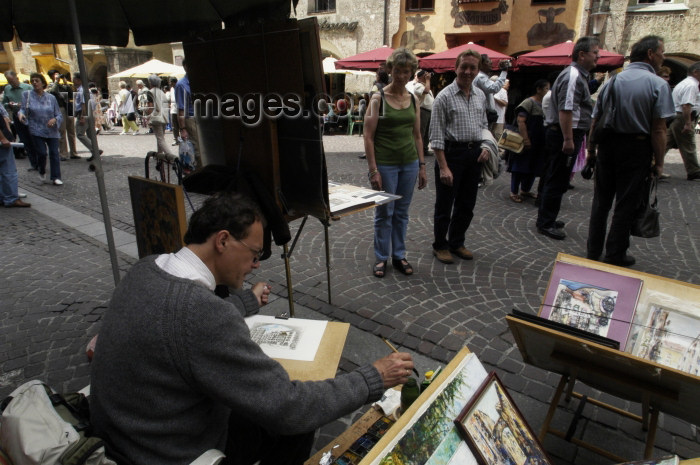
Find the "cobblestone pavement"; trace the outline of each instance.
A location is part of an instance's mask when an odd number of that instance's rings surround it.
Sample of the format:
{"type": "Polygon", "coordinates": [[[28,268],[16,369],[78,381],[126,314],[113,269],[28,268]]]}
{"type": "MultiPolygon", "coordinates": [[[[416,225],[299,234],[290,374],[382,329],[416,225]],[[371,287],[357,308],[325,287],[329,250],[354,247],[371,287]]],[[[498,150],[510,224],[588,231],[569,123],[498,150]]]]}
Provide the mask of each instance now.
{"type": "MultiPolygon", "coordinates": [[[[475,253],[475,259],[444,266],[431,255],[434,176],[429,157],[429,188],[415,193],[410,213],[407,249],[416,274],[408,278],[392,270],[381,280],[371,277],[373,231],[371,210],[341,218],[330,225],[331,279],[332,306],[328,304],[323,228],[319,221],[309,219],[291,256],[291,268],[295,302],[305,307],[392,341],[444,364],[465,344],[476,353],[489,371],[495,368],[533,428],[538,430],[559,377],[524,364],[503,317],[513,308],[536,311],[544,294],[557,252],[584,256],[593,184],[576,176],[562,206],[561,219],[566,221],[567,240],[555,242],[535,232],[536,209],[530,200],[518,205],[508,199],[510,177],[507,173],[479,192],[474,219],[467,235],[467,247],[475,253]]],[[[81,387],[88,373],[82,349],[98,326],[112,283],[106,247],[30,210],[4,210],[0,221],[2,261],[0,276],[7,285],[0,292],[0,303],[6,314],[0,327],[0,345],[8,360],[0,360],[0,393],[5,393],[18,377],[29,378],[45,374],[48,381],[66,388],[81,387]]],[[[673,176],[658,187],[663,230],[660,239],[633,239],[630,251],[638,260],[633,269],[693,283],[700,283],[698,206],[700,183],[685,181],[685,173],[676,150],[668,155],[666,170],[673,176]]],[[[125,136],[109,133],[99,136],[113,227],[134,233],[126,175],[144,175],[144,154],[156,147],[153,135],[125,136]]],[[[25,160],[18,161],[21,191],[41,196],[101,220],[95,176],[87,170],[89,164],[79,159],[62,163],[64,186],[41,185],[25,160]]],[[[589,405],[579,436],[632,458],[639,458],[643,434],[638,424],[589,405]]],[[[331,136],[324,141],[330,180],[366,186],[367,164],[357,156],[363,152],[360,136],[331,136]]],[[[659,452],[671,451],[685,457],[700,457],[700,444],[697,427],[662,414],[656,444],[659,452]]],[[[544,443],[558,463],[592,464],[609,462],[550,435],[544,443]]],[[[283,260],[275,253],[250,280],[265,279],[273,284],[273,292],[282,297],[287,295],[283,260]]],[[[554,425],[565,430],[576,405],[560,407],[554,425]]],[[[603,399],[626,410],[639,411],[639,406],[603,395],[603,399]]],[[[338,433],[349,419],[326,429],[326,436],[338,433]]],[[[120,268],[127,269],[134,260],[120,254],[120,268]]],[[[352,369],[352,364],[345,359],[340,369],[352,369]]],[[[290,224],[293,234],[300,224],[299,219],[290,224]]],[[[192,196],[197,206],[202,196],[192,196]]]]}

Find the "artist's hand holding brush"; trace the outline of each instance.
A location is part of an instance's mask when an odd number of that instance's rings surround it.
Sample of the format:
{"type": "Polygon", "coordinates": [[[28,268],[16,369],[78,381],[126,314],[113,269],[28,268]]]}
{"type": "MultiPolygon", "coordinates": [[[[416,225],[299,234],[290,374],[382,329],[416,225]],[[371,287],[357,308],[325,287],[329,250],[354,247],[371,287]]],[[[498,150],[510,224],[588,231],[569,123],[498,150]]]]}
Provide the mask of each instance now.
{"type": "Polygon", "coordinates": [[[411,375],[414,368],[414,364],[410,354],[403,352],[394,352],[376,361],[372,364],[379,372],[383,380],[385,388],[390,388],[406,382],[411,375]]]}

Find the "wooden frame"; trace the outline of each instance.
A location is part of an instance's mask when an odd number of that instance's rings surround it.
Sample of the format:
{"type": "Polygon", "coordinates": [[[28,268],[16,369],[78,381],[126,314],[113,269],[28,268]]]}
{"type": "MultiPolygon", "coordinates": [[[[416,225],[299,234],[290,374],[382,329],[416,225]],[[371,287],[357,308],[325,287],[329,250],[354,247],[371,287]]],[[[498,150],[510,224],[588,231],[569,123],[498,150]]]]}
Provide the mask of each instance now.
{"type": "Polygon", "coordinates": [[[184,204],[184,196],[182,186],[157,181],[135,176],[129,176],[128,179],[139,259],[152,254],[170,253],[177,252],[183,245],[183,240],[187,227],[187,223],[184,204]]]}
{"type": "Polygon", "coordinates": [[[523,418],[517,407],[496,374],[492,372],[468,404],[454,421],[461,435],[467,442],[478,461],[482,465],[494,465],[502,463],[513,463],[520,465],[534,459],[534,463],[546,465],[551,463],[540,443],[523,418]]]}

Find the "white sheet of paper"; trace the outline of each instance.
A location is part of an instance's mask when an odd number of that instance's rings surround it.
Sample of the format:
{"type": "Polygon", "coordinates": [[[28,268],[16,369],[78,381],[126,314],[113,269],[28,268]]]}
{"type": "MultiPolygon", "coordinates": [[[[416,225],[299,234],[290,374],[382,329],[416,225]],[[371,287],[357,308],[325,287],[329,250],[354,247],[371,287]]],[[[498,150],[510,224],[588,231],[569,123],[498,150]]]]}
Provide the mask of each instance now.
{"type": "Polygon", "coordinates": [[[328,321],[292,318],[287,320],[278,319],[273,316],[263,315],[255,315],[246,319],[253,340],[258,343],[265,354],[273,358],[303,361],[313,361],[323,336],[328,321]]]}

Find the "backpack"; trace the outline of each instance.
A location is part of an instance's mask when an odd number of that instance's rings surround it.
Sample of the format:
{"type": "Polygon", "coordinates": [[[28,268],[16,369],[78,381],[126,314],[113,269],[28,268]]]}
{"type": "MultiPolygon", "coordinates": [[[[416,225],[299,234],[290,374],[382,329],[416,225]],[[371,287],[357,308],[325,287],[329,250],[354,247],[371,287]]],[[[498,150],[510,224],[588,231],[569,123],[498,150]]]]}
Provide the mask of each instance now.
{"type": "Polygon", "coordinates": [[[0,403],[0,448],[5,451],[15,465],[116,465],[112,461],[106,458],[104,444],[101,439],[90,436],[88,401],[81,393],[57,394],[48,386],[40,381],[34,380],[21,385],[0,403]]]}

